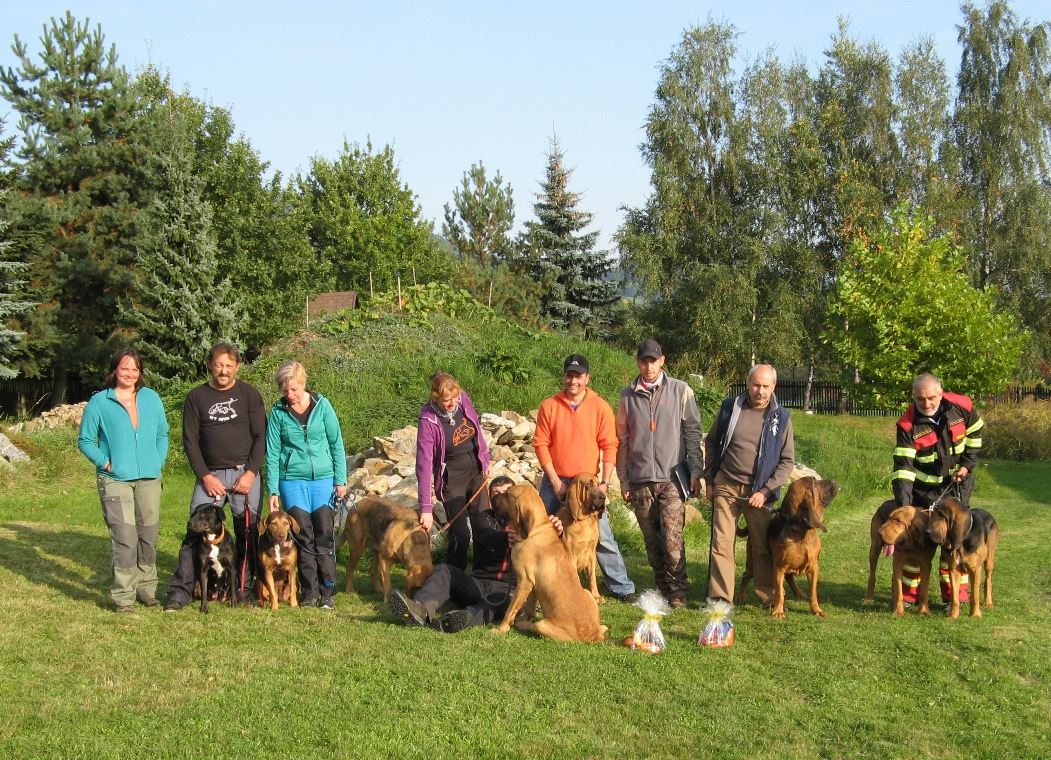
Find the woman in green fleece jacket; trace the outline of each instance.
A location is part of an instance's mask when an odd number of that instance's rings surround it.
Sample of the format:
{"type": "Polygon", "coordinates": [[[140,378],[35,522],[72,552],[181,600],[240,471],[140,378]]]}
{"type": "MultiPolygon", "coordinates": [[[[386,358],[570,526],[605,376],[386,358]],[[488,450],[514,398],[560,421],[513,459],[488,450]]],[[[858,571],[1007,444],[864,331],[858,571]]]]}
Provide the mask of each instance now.
{"type": "Polygon", "coordinates": [[[118,613],[132,613],[135,600],[149,607],[157,606],[156,544],[158,533],[161,490],[161,473],[169,446],[169,429],[162,402],[156,392],[143,386],[141,357],[133,348],[123,348],[113,356],[105,388],[92,396],[84,411],[78,438],[79,449],[96,467],[97,486],[104,516],[111,538],[113,581],[111,595],[118,613]]]}
{"type": "Polygon", "coordinates": [[[334,521],[331,494],[343,499],[347,491],[346,457],[339,423],[331,403],[323,396],[306,390],[306,369],[298,362],[291,360],[281,365],[274,378],[283,396],[272,408],[267,425],[266,463],[271,512],[283,507],[298,524],[303,545],[298,556],[302,606],[317,605],[319,597],[322,608],[332,609],[335,584],[335,561],[332,549],[334,521]]]}

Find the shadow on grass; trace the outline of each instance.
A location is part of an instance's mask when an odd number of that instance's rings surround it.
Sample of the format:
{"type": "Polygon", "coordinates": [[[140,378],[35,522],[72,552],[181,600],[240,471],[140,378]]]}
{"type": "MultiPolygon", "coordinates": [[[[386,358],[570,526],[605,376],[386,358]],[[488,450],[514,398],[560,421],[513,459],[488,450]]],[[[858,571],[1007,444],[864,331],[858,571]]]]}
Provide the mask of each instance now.
{"type": "MultiPolygon", "coordinates": [[[[0,565],[13,573],[21,576],[31,583],[45,585],[74,600],[93,603],[103,609],[112,606],[109,593],[110,577],[110,542],[108,536],[101,536],[71,529],[55,531],[45,530],[29,525],[9,522],[0,527],[15,534],[14,540],[0,535],[0,565]],[[56,556],[67,562],[55,561],[56,556]],[[90,573],[85,578],[84,567],[90,573]]],[[[158,575],[163,578],[161,567],[174,565],[174,557],[158,553],[158,575]]]]}

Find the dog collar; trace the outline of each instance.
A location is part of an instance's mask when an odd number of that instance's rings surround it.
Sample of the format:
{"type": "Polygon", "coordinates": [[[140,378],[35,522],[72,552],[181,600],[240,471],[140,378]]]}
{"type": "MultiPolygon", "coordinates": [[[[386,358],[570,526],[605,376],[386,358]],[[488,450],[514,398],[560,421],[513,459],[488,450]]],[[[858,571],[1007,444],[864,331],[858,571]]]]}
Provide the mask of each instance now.
{"type": "Polygon", "coordinates": [[[226,535],[225,530],[225,523],[221,525],[221,530],[219,535],[213,540],[206,537],[205,540],[208,543],[212,545],[218,545],[224,540],[226,535]]]}

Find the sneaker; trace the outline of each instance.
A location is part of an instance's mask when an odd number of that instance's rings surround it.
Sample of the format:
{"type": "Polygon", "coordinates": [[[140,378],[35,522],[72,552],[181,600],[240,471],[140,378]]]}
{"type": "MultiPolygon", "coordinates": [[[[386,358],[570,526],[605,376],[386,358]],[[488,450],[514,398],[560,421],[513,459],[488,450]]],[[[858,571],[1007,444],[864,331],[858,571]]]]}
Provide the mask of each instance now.
{"type": "Polygon", "coordinates": [[[115,613],[120,614],[129,614],[134,612],[134,607],[130,604],[123,604],[121,605],[117,605],[115,609],[115,613]]]}
{"type": "Polygon", "coordinates": [[[638,594],[634,592],[630,592],[622,594],[611,593],[610,596],[618,601],[627,604],[634,604],[638,599],[638,594]]]}
{"type": "Polygon", "coordinates": [[[471,613],[465,609],[456,609],[448,612],[437,621],[437,629],[445,633],[457,633],[472,626],[471,613]]]}
{"type": "Polygon", "coordinates": [[[176,612],[182,609],[187,604],[181,601],[175,600],[168,600],[164,607],[164,612],[176,612]]]}
{"type": "Polygon", "coordinates": [[[335,606],[332,597],[323,597],[320,605],[322,609],[329,610],[333,610],[335,606]]]}
{"type": "Polygon", "coordinates": [[[305,598],[299,602],[299,607],[318,607],[318,597],[313,597],[305,598]]]}
{"type": "Polygon", "coordinates": [[[429,613],[423,605],[413,600],[398,590],[392,588],[387,597],[387,604],[392,613],[406,625],[419,626],[427,626],[429,621],[429,613]]]}

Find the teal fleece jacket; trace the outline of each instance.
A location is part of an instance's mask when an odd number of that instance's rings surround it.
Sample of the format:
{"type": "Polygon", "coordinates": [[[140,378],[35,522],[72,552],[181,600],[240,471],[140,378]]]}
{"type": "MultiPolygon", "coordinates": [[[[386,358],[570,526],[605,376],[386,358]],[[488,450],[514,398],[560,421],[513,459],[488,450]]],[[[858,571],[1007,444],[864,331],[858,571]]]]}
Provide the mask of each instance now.
{"type": "Polygon", "coordinates": [[[113,387],[95,393],[86,406],[79,431],[78,448],[95,465],[97,473],[120,481],[159,478],[167,455],[169,442],[169,427],[161,399],[154,390],[143,387],[136,394],[139,422],[138,430],[132,426],[130,415],[117,398],[113,387]],[[111,464],[111,471],[105,471],[107,463],[111,464]]]}
{"type": "Polygon", "coordinates": [[[345,485],[347,479],[346,456],[338,418],[330,402],[322,394],[310,393],[316,404],[304,426],[296,419],[283,398],[272,407],[268,420],[266,454],[268,491],[272,494],[278,493],[279,482],[289,480],[316,480],[329,477],[334,477],[334,485],[345,485]]]}

